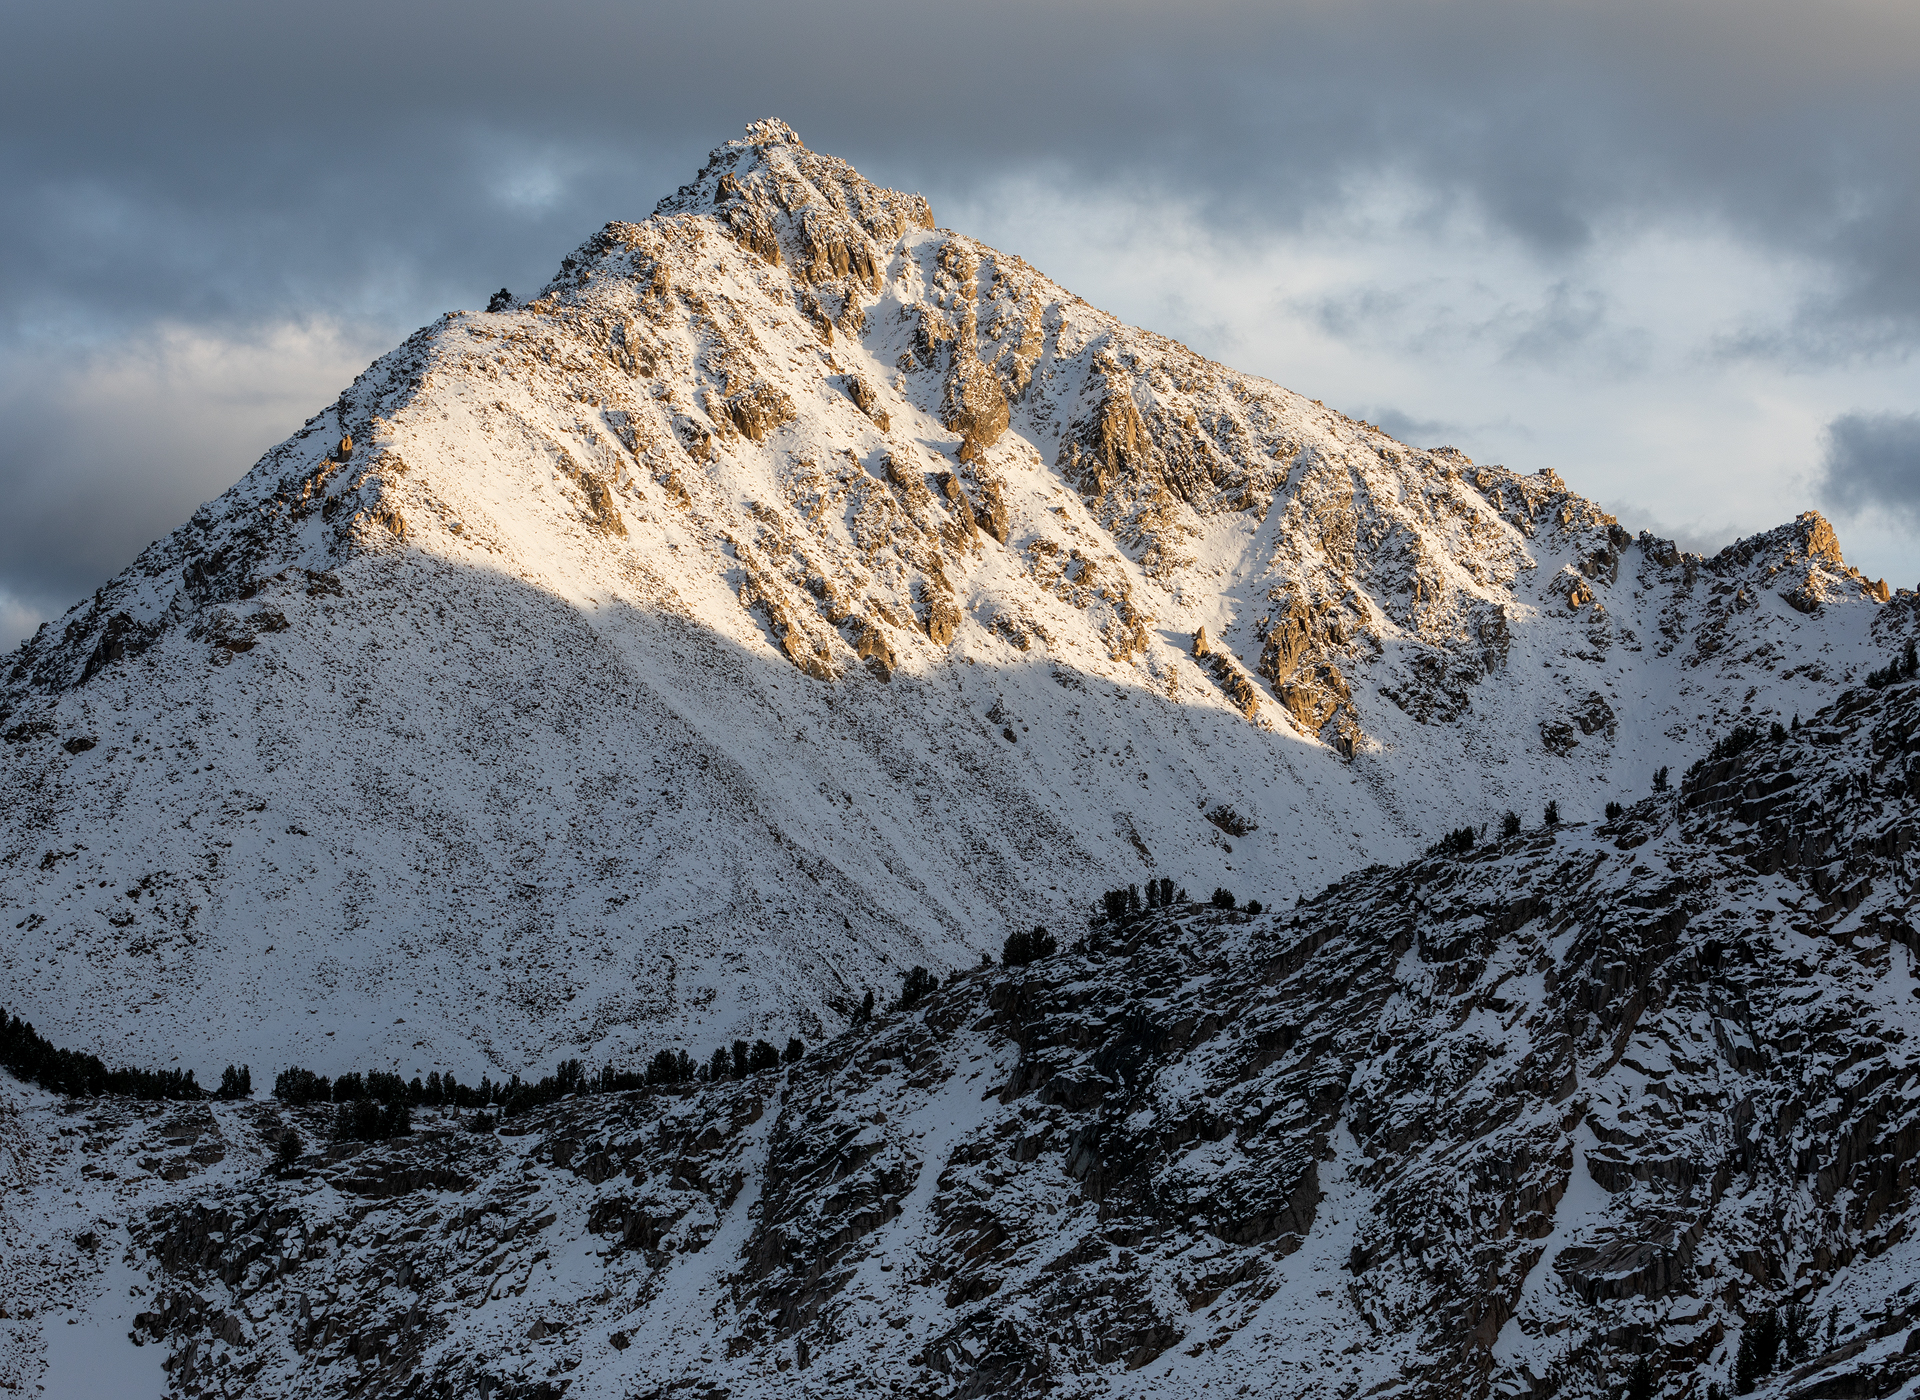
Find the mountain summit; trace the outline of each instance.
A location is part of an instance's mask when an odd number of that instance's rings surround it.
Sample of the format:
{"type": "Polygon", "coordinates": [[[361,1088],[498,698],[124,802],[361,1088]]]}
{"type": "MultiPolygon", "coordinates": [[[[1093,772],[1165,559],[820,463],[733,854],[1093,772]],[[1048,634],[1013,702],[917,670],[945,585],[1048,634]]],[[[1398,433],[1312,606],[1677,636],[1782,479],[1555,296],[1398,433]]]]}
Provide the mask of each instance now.
{"type": "Polygon", "coordinates": [[[220,497],[10,658],[0,705],[4,899],[17,928],[0,955],[6,1003],[118,1058],[503,1073],[752,1038],[837,1034],[864,995],[921,963],[944,974],[1039,923],[1072,938],[1096,890],[1155,877],[1287,904],[1355,868],[1416,854],[1443,831],[1557,803],[1574,820],[1697,758],[1726,726],[1808,713],[1908,633],[1914,605],[1846,567],[1828,524],[1812,514],[1705,559],[1624,527],[1560,481],[1422,448],[1091,308],[1020,259],[938,227],[924,198],[877,187],[772,120],[752,125],[642,222],[608,224],[524,306],[448,314],[381,359],[220,497]]]}

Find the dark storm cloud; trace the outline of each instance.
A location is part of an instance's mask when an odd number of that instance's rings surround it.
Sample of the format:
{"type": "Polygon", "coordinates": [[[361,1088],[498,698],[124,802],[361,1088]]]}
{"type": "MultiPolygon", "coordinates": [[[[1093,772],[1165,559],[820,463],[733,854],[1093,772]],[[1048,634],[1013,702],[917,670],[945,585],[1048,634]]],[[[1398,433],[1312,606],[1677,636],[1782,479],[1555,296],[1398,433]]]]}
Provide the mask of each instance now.
{"type": "Polygon", "coordinates": [[[1750,239],[1828,262],[1833,291],[1805,317],[1842,341],[1909,333],[1920,320],[1920,253],[1911,237],[1920,161],[1920,21],[1904,6],[1460,4],[1053,6],[772,5],[481,4],[69,6],[18,7],[6,30],[12,70],[0,95],[9,194],[0,240],[0,291],[16,321],[85,310],[113,319],[150,309],[202,316],[246,314],[264,302],[355,307],[544,276],[562,243],[612,216],[640,214],[748,118],[784,114],[815,146],[844,154],[885,180],[948,189],[1026,165],[1075,181],[1150,180],[1256,226],[1304,219],[1370,173],[1409,179],[1435,214],[1463,202],[1546,253],[1582,247],[1600,225],[1655,217],[1724,219],[1750,239]],[[515,201],[503,187],[553,152],[566,156],[551,199],[515,201]]]}
{"type": "MultiPolygon", "coordinates": [[[[550,276],[561,254],[608,219],[641,217],[747,120],[774,114],[880,181],[955,199],[1016,174],[1074,191],[1126,187],[1187,204],[1223,239],[1308,226],[1372,180],[1403,187],[1409,224],[1476,218],[1548,263],[1575,257],[1610,229],[1702,225],[1816,268],[1820,293],[1742,342],[1742,352],[1828,359],[1911,350],[1920,331],[1920,147],[1920,16],[1909,6],[1466,3],[978,4],[961,8],[868,3],[653,6],[606,2],[282,5],[188,3],[10,6],[0,25],[0,382],[0,494],[46,507],[0,520],[0,600],[78,592],[242,467],[230,459],[208,478],[192,452],[152,440],[122,461],[126,482],[116,531],[80,536],[87,510],[58,500],[61,481],[112,479],[83,371],[118,348],[181,327],[245,339],[278,322],[329,318],[371,345],[391,340],[448,306],[477,306],[502,283],[526,292],[550,276]]],[[[1606,332],[1605,305],[1571,294],[1530,321],[1486,328],[1528,361],[1551,362],[1606,332]]],[[[240,435],[251,452],[275,438],[263,417],[240,435]]]]}
{"type": "Polygon", "coordinates": [[[1828,427],[1822,498],[1835,509],[1849,513],[1882,510],[1920,529],[1920,414],[1853,414],[1837,417],[1828,427]]]}

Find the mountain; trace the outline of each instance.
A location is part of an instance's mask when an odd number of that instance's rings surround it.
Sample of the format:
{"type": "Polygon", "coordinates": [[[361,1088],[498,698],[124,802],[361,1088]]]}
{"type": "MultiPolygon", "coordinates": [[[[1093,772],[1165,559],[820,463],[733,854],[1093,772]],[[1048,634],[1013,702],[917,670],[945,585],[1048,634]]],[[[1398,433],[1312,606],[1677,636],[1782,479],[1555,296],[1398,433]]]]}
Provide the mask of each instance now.
{"type": "Polygon", "coordinates": [[[1446,830],[1558,805],[1569,821],[1646,793],[1656,768],[1682,769],[1736,722],[1809,714],[1894,653],[1912,625],[1911,595],[1860,578],[1814,514],[1704,559],[1625,528],[1561,482],[1422,448],[1100,313],[1016,257],[937,227],[924,199],[876,187],[778,122],[757,122],[643,222],[608,224],[527,304],[447,315],[380,360],[220,497],[8,659],[0,707],[0,896],[16,929],[0,953],[0,997],[65,1043],[149,1065],[536,1073],[573,1054],[608,1063],[746,1038],[837,1035],[863,995],[921,964],[944,976],[1037,923],[1073,938],[1097,890],[1155,876],[1286,905],[1363,865],[1410,859],[1446,830]]]}
{"type": "MultiPolygon", "coordinates": [[[[1544,826],[1348,876],[1295,907],[1258,913],[1191,901],[1095,918],[1070,947],[1022,966],[968,968],[785,1066],[703,1084],[572,1095],[487,1124],[428,1107],[403,1139],[330,1143],[333,1107],[56,1099],[32,1088],[0,1129],[7,1171],[28,1183],[1,1217],[0,1282],[42,1316],[52,1379],[74,1378],[88,1337],[116,1356],[121,1387],[221,1396],[929,1396],[1572,1397],[1751,1393],[1774,1400],[1911,1395],[1920,1378],[1920,1248],[1911,1178],[1919,1147],[1920,679],[1853,687],[1783,734],[1734,729],[1674,785],[1601,822],[1544,826]]],[[[0,1375],[24,1389],[34,1331],[16,1324],[0,1375]]]]}

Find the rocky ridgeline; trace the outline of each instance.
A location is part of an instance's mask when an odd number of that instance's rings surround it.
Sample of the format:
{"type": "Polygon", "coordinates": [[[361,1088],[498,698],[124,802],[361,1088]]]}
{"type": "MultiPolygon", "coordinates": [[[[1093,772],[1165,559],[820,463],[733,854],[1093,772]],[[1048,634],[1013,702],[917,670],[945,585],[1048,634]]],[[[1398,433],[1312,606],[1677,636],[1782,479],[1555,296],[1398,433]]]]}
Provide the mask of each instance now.
{"type": "Polygon", "coordinates": [[[457,482],[408,476],[397,429],[432,403],[459,398],[491,437],[554,467],[582,524],[618,538],[650,482],[693,518],[769,645],[811,677],[830,681],[859,666],[889,677],[903,654],[947,647],[967,613],[1018,650],[1058,649],[1042,598],[1082,611],[1107,656],[1178,690],[1178,671],[1152,652],[1150,631],[1209,578],[1195,550],[1239,516],[1261,541],[1241,567],[1256,607],[1213,636],[1216,652],[1266,686],[1222,682],[1227,704],[1351,753],[1377,729],[1372,693],[1424,723],[1457,721],[1470,711],[1472,686],[1505,666],[1514,627],[1536,606],[1578,614],[1568,645],[1603,649],[1623,636],[1604,603],[1629,546],[1642,552],[1639,581],[1669,596],[1661,631],[1709,656],[1737,640],[1728,623],[1766,587],[1809,614],[1837,599],[1890,596],[1845,566],[1829,526],[1814,516],[1702,560],[1649,535],[1638,540],[1556,477],[1476,465],[1453,448],[1423,449],[1097,311],[1017,258],[935,225],[925,199],[881,188],[771,120],[724,146],[644,223],[612,223],[563,261],[558,277],[521,311],[449,318],[382,360],[235,489],[24,649],[11,668],[9,710],[90,679],[182,626],[209,643],[216,663],[291,625],[281,595],[339,592],[334,567],[434,535],[504,554],[513,542],[462,525],[457,482]],[[728,457],[768,450],[781,498],[740,501],[728,457]],[[985,539],[1015,550],[1022,587],[973,583],[985,539]],[[1044,460],[1077,497],[1069,511],[1030,481],[1044,460]],[[475,397],[529,378],[538,404],[475,397]],[[1752,561],[1764,583],[1733,577],[1752,561]],[[1692,598],[1703,575],[1713,602],[1692,598]]]}
{"type": "MultiPolygon", "coordinates": [[[[1094,921],[1071,949],[1024,967],[960,971],[918,1005],[876,1016],[787,1069],[683,1091],[579,1096],[508,1121],[496,1137],[437,1122],[393,1144],[334,1146],[277,1178],[266,1166],[285,1120],[322,1139],[325,1118],[258,1104],[167,1110],[175,1152],[120,1200],[153,1282],[133,1340],[164,1349],[175,1392],[229,1395],[1043,1395],[1601,1395],[1644,1360],[1670,1396],[1734,1385],[1740,1338],[1791,1306],[1805,1309],[1760,1392],[1785,1397],[1889,1395],[1920,1373],[1911,1173],[1920,1138],[1913,892],[1920,859],[1920,683],[1854,690],[1782,736],[1742,735],[1676,785],[1595,826],[1546,827],[1346,878],[1296,908],[1257,914],[1193,904],[1094,921]]],[[[130,1127],[125,1107],[70,1104],[102,1161],[130,1127]]]]}

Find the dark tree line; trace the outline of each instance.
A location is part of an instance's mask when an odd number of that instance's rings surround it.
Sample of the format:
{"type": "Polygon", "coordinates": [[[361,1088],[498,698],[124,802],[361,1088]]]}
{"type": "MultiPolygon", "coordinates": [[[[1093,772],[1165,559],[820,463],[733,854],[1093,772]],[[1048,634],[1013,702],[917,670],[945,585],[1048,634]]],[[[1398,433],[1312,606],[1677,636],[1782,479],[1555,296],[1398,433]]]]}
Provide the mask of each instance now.
{"type": "Polygon", "coordinates": [[[1143,895],[1140,885],[1130,884],[1123,888],[1106,891],[1100,901],[1100,910],[1109,921],[1116,921],[1144,910],[1165,909],[1188,900],[1186,889],[1176,891],[1173,880],[1168,876],[1147,881],[1143,895]]]}
{"type": "MultiPolygon", "coordinates": [[[[98,1055],[58,1048],[37,1033],[31,1024],[0,1009],[0,1064],[21,1080],[34,1083],[52,1092],[73,1097],[124,1096],[144,1100],[200,1100],[210,1096],[197,1082],[193,1070],[147,1070],[129,1066],[110,1070],[98,1055]]],[[[229,1087],[229,1080],[246,1073],[229,1067],[222,1089],[229,1087]]]]}
{"type": "Polygon", "coordinates": [[[1909,639],[1901,656],[1883,668],[1871,672],[1865,682],[1870,688],[1879,689],[1906,679],[1912,679],[1920,669],[1920,655],[1916,655],[1916,643],[1909,639]]]}

